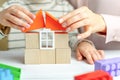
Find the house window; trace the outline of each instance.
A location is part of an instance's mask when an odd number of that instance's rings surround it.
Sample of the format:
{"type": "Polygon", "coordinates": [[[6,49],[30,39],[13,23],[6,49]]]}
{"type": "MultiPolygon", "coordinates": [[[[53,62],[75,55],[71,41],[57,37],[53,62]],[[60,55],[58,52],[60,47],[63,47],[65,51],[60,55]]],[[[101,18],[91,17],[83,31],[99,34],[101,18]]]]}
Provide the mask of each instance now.
{"type": "Polygon", "coordinates": [[[54,37],[54,32],[49,30],[50,29],[44,29],[40,31],[40,49],[54,49],[55,42],[54,37]]]}

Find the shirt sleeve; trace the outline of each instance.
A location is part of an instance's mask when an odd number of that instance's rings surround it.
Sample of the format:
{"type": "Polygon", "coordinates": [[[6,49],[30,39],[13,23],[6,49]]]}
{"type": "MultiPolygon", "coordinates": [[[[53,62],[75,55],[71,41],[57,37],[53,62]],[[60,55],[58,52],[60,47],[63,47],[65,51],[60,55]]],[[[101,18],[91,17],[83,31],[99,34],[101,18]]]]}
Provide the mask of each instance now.
{"type": "Polygon", "coordinates": [[[69,46],[71,49],[71,50],[75,52],[76,49],[78,45],[82,42],[87,42],[94,46],[95,47],[92,41],[91,41],[87,39],[77,39],[77,33],[73,33],[69,34],[69,40],[70,38],[69,42],[69,46]]]}
{"type": "Polygon", "coordinates": [[[106,39],[106,43],[110,42],[111,41],[120,41],[120,16],[115,16],[103,14],[102,15],[105,21],[107,29],[106,39]]]}

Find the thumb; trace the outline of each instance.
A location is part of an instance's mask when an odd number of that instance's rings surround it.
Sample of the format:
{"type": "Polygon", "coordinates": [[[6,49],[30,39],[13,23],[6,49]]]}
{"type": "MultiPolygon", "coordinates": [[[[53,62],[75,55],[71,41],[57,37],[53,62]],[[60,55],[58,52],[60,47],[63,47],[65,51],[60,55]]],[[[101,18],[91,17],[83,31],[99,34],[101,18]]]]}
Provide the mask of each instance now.
{"type": "Polygon", "coordinates": [[[77,35],[77,39],[83,39],[89,37],[91,35],[91,31],[89,30],[90,31],[86,31],[82,33],[77,35]]]}

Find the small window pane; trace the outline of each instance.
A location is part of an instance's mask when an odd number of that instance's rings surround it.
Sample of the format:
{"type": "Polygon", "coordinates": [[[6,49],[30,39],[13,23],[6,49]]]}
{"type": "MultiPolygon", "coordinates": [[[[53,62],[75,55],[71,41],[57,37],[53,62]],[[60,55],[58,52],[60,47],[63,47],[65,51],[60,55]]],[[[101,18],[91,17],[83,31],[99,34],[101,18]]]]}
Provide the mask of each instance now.
{"type": "Polygon", "coordinates": [[[48,40],[53,40],[53,33],[49,32],[48,35],[48,40]]]}
{"type": "Polygon", "coordinates": [[[41,35],[42,39],[42,40],[46,40],[48,38],[46,36],[48,35],[44,32],[43,31],[41,35]]]}
{"type": "Polygon", "coordinates": [[[54,42],[50,41],[48,43],[48,48],[53,48],[53,43],[54,42]]]}
{"type": "Polygon", "coordinates": [[[42,47],[42,48],[46,48],[47,47],[46,44],[47,44],[46,41],[41,41],[42,47]]]}

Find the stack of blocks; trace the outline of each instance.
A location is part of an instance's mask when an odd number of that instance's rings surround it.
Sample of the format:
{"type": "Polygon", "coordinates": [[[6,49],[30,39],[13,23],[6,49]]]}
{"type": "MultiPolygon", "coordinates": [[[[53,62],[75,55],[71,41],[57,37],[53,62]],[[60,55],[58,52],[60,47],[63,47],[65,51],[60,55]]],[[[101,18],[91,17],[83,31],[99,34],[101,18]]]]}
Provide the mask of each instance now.
{"type": "Polygon", "coordinates": [[[119,76],[120,74],[120,57],[118,57],[116,58],[107,59],[96,61],[95,64],[95,70],[103,70],[107,72],[112,76],[119,76]]]}
{"type": "MultiPolygon", "coordinates": [[[[52,49],[42,49],[40,48],[40,44],[42,44],[40,40],[41,34],[40,36],[40,32],[29,32],[25,33],[26,41],[25,57],[25,64],[68,64],[70,63],[71,55],[71,50],[68,45],[68,39],[69,41],[68,34],[67,32],[59,32],[60,28],[62,30],[64,30],[64,28],[62,29],[61,25],[60,25],[55,18],[48,13],[46,13],[46,24],[42,25],[42,28],[50,28],[53,32],[54,30],[54,48],[52,49]],[[45,25],[47,26],[44,26],[45,25]]],[[[36,18],[34,22],[31,27],[41,26],[41,23],[39,26],[38,22],[39,24],[40,22],[39,18],[41,18],[41,21],[43,21],[42,19],[44,18],[40,17],[40,15],[43,16],[41,11],[36,15],[36,18]]],[[[40,29],[38,28],[40,27],[36,28],[34,29],[40,29]]],[[[31,30],[33,30],[32,28],[31,30]]]]}
{"type": "Polygon", "coordinates": [[[3,64],[0,64],[0,80],[20,80],[21,69],[19,68],[18,68],[11,66],[3,64]]]}
{"type": "Polygon", "coordinates": [[[87,74],[78,75],[74,77],[74,80],[113,80],[113,79],[107,72],[100,70],[95,70],[97,71],[86,73],[87,74]]]}

